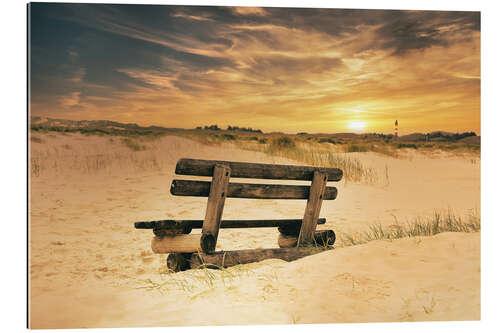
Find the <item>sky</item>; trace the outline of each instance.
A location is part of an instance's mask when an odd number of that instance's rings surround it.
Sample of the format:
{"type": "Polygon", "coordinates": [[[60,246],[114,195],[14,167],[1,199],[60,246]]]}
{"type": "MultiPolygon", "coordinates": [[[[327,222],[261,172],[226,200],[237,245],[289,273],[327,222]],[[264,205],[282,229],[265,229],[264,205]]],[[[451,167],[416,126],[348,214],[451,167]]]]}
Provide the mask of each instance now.
{"type": "Polygon", "coordinates": [[[480,12],[335,9],[176,6],[158,5],[125,5],[32,3],[30,9],[30,113],[34,116],[80,120],[108,120],[145,125],[185,128],[215,124],[224,128],[229,125],[290,133],[302,132],[315,133],[360,132],[392,133],[397,118],[400,134],[441,130],[455,132],[474,131],[480,135],[480,12]]]}

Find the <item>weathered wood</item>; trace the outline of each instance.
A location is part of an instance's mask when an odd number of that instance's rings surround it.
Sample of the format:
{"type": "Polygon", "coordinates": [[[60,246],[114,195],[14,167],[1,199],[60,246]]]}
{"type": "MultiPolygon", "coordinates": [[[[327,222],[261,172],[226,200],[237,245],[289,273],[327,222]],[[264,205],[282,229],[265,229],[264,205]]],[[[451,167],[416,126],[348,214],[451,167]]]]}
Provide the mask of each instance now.
{"type": "Polygon", "coordinates": [[[201,250],[200,241],[200,235],[195,235],[191,234],[189,235],[166,236],[164,237],[153,237],[151,244],[152,251],[155,253],[189,253],[196,252],[201,250]]]}
{"type": "Polygon", "coordinates": [[[189,269],[190,267],[190,260],[192,253],[170,253],[167,258],[166,261],[168,269],[174,272],[184,271],[189,269]]]}
{"type": "Polygon", "coordinates": [[[279,237],[278,238],[278,244],[280,248],[293,248],[297,246],[297,242],[298,238],[294,236],[285,235],[280,233],[279,237]]]}
{"type": "Polygon", "coordinates": [[[322,203],[325,196],[326,184],[328,180],[328,175],[319,171],[315,171],[310,189],[309,198],[306,206],[303,220],[300,232],[299,234],[297,246],[302,246],[313,241],[313,235],[316,228],[317,219],[318,219],[322,203]]]}
{"type": "Polygon", "coordinates": [[[159,237],[170,236],[185,234],[189,234],[192,230],[192,228],[188,227],[184,227],[182,228],[173,228],[165,229],[153,228],[153,233],[156,234],[154,235],[159,237]]]}
{"type": "MultiPolygon", "coordinates": [[[[290,228],[297,230],[297,236],[302,223],[302,219],[264,219],[262,220],[222,220],[221,223],[220,228],[258,228],[267,227],[290,228]]],[[[157,221],[143,221],[134,223],[136,229],[156,229],[160,230],[167,229],[178,229],[183,230],[184,233],[188,234],[190,232],[184,232],[184,230],[196,229],[202,228],[203,220],[159,220],[157,221]]],[[[326,224],[326,219],[324,218],[319,218],[317,224],[326,224]]]]}
{"type": "Polygon", "coordinates": [[[204,267],[211,268],[230,267],[240,264],[244,264],[261,261],[267,259],[279,259],[287,261],[297,260],[306,256],[318,253],[328,249],[327,247],[296,247],[292,248],[283,248],[261,249],[248,250],[226,251],[219,251],[211,254],[199,253],[193,253],[190,264],[190,268],[197,268],[204,267]]]}
{"type": "MultiPolygon", "coordinates": [[[[335,234],[333,230],[315,230],[313,238],[313,244],[317,246],[332,246],[335,242],[336,238],[335,234]]],[[[280,233],[278,240],[278,244],[280,248],[293,247],[297,246],[298,237],[296,236],[287,235],[280,233]]]]}
{"type": "Polygon", "coordinates": [[[299,235],[302,223],[302,220],[301,223],[294,224],[282,225],[278,226],[278,231],[282,234],[286,236],[289,236],[298,237],[298,234],[299,235]]]}
{"type": "Polygon", "coordinates": [[[342,179],[343,173],[341,169],[335,168],[323,168],[307,166],[284,165],[255,163],[237,162],[193,159],[181,159],[177,162],[175,173],[183,175],[206,176],[212,176],[214,167],[217,163],[227,165],[231,168],[231,177],[236,178],[278,179],[287,180],[312,180],[314,171],[320,171],[326,173],[329,181],[338,181],[342,179]]]}
{"type": "Polygon", "coordinates": [[[201,247],[205,253],[210,253],[214,251],[216,246],[224,205],[228,192],[228,187],[231,171],[231,170],[228,166],[216,164],[213,170],[213,177],[210,186],[205,217],[202,228],[202,235],[200,241],[201,247]]]}
{"type": "MultiPolygon", "coordinates": [[[[308,199],[310,196],[310,186],[296,185],[262,184],[236,183],[229,183],[227,191],[227,197],[232,198],[268,199],[308,199]]],[[[173,180],[170,191],[172,195],[183,196],[208,196],[210,192],[211,182],[204,181],[184,180],[173,180]]],[[[327,187],[322,200],[334,200],[337,195],[337,189],[334,187],[327,187]]]]}

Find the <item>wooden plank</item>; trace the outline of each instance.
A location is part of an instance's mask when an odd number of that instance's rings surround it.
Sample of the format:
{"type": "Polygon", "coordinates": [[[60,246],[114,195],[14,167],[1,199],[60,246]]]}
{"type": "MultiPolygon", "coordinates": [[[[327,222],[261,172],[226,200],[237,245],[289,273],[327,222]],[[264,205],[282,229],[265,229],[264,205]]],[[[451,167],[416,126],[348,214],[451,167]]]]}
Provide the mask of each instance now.
{"type": "MultiPolygon", "coordinates": [[[[336,238],[335,234],[333,230],[315,230],[313,238],[313,244],[319,246],[332,246],[335,242],[336,238]]],[[[296,236],[285,235],[280,233],[278,239],[278,243],[279,247],[283,248],[290,247],[297,247],[298,237],[296,236]]]]}
{"type": "MultiPolygon", "coordinates": [[[[263,219],[261,220],[222,220],[221,223],[220,228],[254,228],[269,227],[292,228],[297,230],[297,236],[302,223],[302,219],[263,219]]],[[[202,228],[203,220],[160,220],[156,221],[147,221],[135,222],[134,225],[136,229],[156,229],[160,230],[165,229],[183,230],[183,232],[192,229],[198,229],[202,228]]],[[[319,218],[317,224],[326,224],[326,219],[324,218],[319,218]]]]}
{"type": "Polygon", "coordinates": [[[315,171],[310,190],[309,198],[306,206],[303,220],[300,232],[299,234],[297,246],[302,246],[312,242],[317,220],[318,219],[323,199],[325,195],[326,185],[329,176],[325,173],[315,171]]]}
{"type": "Polygon", "coordinates": [[[183,175],[206,176],[212,176],[215,164],[223,164],[229,166],[231,170],[231,177],[236,178],[278,179],[287,180],[312,180],[314,171],[320,171],[326,173],[329,181],[338,181],[342,179],[343,173],[341,169],[335,168],[325,168],[306,166],[268,164],[240,162],[222,161],[193,159],[180,159],[176,166],[175,173],[183,175]]]}
{"type": "Polygon", "coordinates": [[[187,235],[182,235],[159,237],[155,237],[152,239],[151,246],[153,253],[189,253],[196,252],[201,250],[200,241],[200,235],[194,235],[191,234],[187,235]]]}
{"type": "MultiPolygon", "coordinates": [[[[227,191],[227,197],[232,198],[265,199],[308,199],[310,196],[310,186],[292,185],[262,184],[234,183],[229,183],[227,191]]],[[[170,191],[172,195],[183,196],[208,196],[210,192],[211,182],[204,181],[184,180],[173,180],[170,191]]],[[[334,187],[327,187],[323,200],[334,200],[337,195],[337,189],[334,187]]]]}
{"type": "Polygon", "coordinates": [[[208,197],[206,212],[202,228],[201,245],[204,252],[209,253],[214,251],[216,246],[224,205],[228,192],[228,186],[231,173],[231,169],[226,165],[222,165],[216,164],[213,170],[213,176],[208,197]]]}
{"type": "Polygon", "coordinates": [[[267,259],[279,259],[287,261],[291,261],[299,259],[309,255],[316,254],[329,249],[326,247],[295,247],[293,248],[283,248],[261,249],[248,250],[222,251],[215,252],[211,254],[197,253],[193,253],[190,264],[191,268],[201,268],[205,267],[210,268],[231,267],[240,264],[244,264],[261,261],[267,259]]]}

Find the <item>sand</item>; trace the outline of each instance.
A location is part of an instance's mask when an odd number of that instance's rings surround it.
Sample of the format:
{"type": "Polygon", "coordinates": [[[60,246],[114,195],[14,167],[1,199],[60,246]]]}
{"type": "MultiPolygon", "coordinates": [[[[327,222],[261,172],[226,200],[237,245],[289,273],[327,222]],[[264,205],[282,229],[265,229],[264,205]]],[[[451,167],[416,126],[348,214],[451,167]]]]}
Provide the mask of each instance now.
{"type": "MultiPolygon", "coordinates": [[[[39,163],[40,175],[31,178],[30,207],[30,327],[35,328],[57,328],[309,323],[453,320],[480,320],[480,233],[445,233],[434,236],[370,242],[366,244],[340,248],[289,263],[273,260],[233,267],[227,271],[190,271],[164,275],[166,256],[153,254],[150,249],[151,231],[133,229],[133,221],[171,218],[184,219],[203,219],[206,199],[170,196],[169,189],[176,161],[182,157],[293,164],[297,162],[237,149],[231,146],[208,146],[180,137],[165,137],[147,144],[148,150],[134,152],[114,138],[94,136],[36,134],[42,143],[32,143],[31,155],[39,163]],[[159,288],[147,289],[153,283],[161,284],[159,288]]],[[[365,165],[375,167],[379,174],[379,183],[369,184],[340,181],[338,200],[325,202],[320,215],[329,221],[321,229],[332,228],[338,233],[361,233],[373,222],[386,226],[449,209],[459,216],[480,208],[480,163],[477,158],[453,157],[449,155],[433,158],[413,153],[403,160],[367,153],[355,154],[365,165]]],[[[302,218],[305,201],[295,201],[227,199],[224,214],[225,219],[252,218],[302,218]]],[[[225,249],[277,247],[278,232],[274,229],[221,230],[218,246],[225,249]]]]}

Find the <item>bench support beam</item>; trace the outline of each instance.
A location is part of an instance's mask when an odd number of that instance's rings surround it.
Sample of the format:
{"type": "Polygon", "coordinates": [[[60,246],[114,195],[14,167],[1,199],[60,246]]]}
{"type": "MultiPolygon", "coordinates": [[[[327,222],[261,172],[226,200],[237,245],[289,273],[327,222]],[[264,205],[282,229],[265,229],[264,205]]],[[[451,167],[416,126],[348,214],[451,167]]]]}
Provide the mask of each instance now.
{"type": "Polygon", "coordinates": [[[328,174],[320,171],[314,171],[314,174],[306,207],[298,239],[297,246],[303,246],[313,242],[314,231],[316,230],[317,222],[321,208],[322,203],[325,192],[328,179],[328,174]]]}
{"type": "Polygon", "coordinates": [[[200,241],[201,248],[206,253],[210,253],[214,251],[216,246],[225,200],[227,193],[231,170],[228,165],[216,164],[214,168],[212,181],[211,184],[207,204],[206,213],[202,228],[202,235],[200,241]]]}

